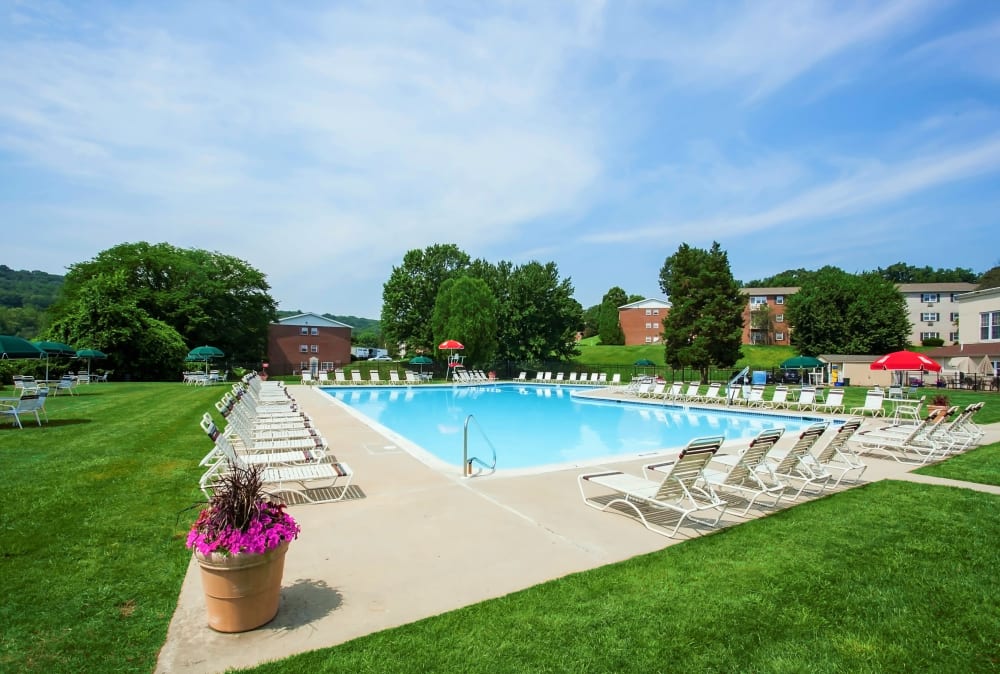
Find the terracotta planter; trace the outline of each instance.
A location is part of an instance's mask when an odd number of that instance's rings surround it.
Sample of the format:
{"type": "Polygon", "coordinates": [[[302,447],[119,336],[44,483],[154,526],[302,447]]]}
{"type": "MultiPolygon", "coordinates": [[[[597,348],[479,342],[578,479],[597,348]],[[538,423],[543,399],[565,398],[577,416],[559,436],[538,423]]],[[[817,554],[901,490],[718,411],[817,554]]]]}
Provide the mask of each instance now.
{"type": "Polygon", "coordinates": [[[277,615],[285,556],[288,546],[287,540],[278,547],[263,554],[227,556],[216,554],[205,556],[195,551],[195,556],[200,566],[209,626],[216,631],[230,633],[247,631],[268,623],[277,615]]]}

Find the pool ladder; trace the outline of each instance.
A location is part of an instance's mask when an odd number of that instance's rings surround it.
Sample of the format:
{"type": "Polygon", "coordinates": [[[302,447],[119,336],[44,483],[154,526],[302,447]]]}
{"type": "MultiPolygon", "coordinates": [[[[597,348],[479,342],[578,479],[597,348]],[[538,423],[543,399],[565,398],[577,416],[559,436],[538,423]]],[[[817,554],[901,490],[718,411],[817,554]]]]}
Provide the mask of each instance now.
{"type": "Polygon", "coordinates": [[[486,435],[480,424],[475,420],[474,415],[469,414],[466,419],[464,424],[463,441],[463,459],[462,463],[463,471],[463,477],[472,477],[474,463],[489,471],[495,471],[496,465],[496,450],[492,443],[486,435]],[[483,438],[489,446],[492,452],[492,463],[488,465],[485,461],[476,457],[468,457],[468,441],[470,422],[475,421],[476,426],[483,438]]]}
{"type": "Polygon", "coordinates": [[[730,380],[727,386],[726,397],[726,406],[734,404],[733,395],[734,388],[733,390],[734,383],[738,381],[742,384],[744,378],[748,374],[750,370],[748,365],[730,380]]]}

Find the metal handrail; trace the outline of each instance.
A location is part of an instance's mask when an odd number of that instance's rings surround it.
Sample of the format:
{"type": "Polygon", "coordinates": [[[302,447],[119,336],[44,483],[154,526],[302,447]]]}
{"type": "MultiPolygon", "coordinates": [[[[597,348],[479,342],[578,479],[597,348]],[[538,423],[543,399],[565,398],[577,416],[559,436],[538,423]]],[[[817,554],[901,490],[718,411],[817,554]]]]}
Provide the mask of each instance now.
{"type": "Polygon", "coordinates": [[[749,373],[750,367],[746,366],[728,382],[726,396],[726,406],[733,404],[733,385],[737,380],[741,380],[749,373]]]}
{"type": "Polygon", "coordinates": [[[463,459],[462,463],[463,471],[463,477],[472,477],[472,464],[476,463],[488,470],[495,471],[497,459],[496,454],[496,449],[485,433],[481,426],[471,413],[466,418],[464,425],[463,438],[463,459]],[[492,453],[492,464],[490,465],[477,457],[468,458],[468,434],[470,421],[476,421],[476,426],[484,439],[491,449],[492,453]]]}

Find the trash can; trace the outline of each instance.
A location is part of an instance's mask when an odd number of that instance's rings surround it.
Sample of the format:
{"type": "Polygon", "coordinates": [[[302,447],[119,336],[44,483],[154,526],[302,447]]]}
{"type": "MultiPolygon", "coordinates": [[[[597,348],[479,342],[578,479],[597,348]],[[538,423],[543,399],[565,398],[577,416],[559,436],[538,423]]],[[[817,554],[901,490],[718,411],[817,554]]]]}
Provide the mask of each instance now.
{"type": "Polygon", "coordinates": [[[841,381],[843,382],[843,386],[849,386],[851,385],[850,381],[851,382],[850,378],[849,378],[844,377],[841,381]]]}

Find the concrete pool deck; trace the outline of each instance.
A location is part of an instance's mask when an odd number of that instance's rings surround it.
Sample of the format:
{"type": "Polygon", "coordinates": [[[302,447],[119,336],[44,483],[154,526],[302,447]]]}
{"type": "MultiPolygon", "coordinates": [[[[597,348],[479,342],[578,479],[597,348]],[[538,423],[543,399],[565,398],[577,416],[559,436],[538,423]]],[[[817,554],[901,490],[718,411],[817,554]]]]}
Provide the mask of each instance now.
{"type": "MultiPolygon", "coordinates": [[[[155,672],[208,673],[252,665],[334,645],[368,634],[520,590],[543,582],[664,548],[712,530],[683,528],[674,540],[655,535],[630,518],[586,508],[581,501],[577,484],[578,467],[532,475],[462,478],[458,468],[447,474],[425,465],[319,392],[301,385],[289,388],[327,440],[339,460],[349,463],[355,475],[349,497],[341,502],[290,508],[303,529],[299,539],[290,545],[285,566],[279,615],[270,624],[250,632],[230,635],[213,632],[206,624],[200,576],[192,558],[155,672]]],[[[913,467],[868,456],[865,482],[893,478],[977,488],[1000,495],[1000,489],[908,474],[913,467]]],[[[608,467],[639,473],[647,458],[603,464],[608,467]]],[[[1000,441],[1000,425],[989,427],[986,442],[1000,441]]],[[[724,520],[731,524],[744,520],[727,514],[724,520]]]]}

